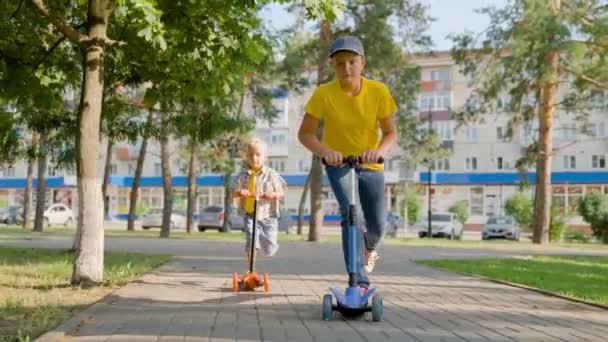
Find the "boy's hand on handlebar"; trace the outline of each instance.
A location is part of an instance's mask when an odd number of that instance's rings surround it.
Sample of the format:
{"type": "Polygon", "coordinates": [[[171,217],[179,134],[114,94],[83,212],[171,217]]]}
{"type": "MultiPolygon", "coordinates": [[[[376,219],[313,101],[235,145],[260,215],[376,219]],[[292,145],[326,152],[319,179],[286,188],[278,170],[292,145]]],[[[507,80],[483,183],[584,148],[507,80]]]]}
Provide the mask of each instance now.
{"type": "Polygon", "coordinates": [[[239,196],[244,198],[249,197],[253,197],[253,194],[247,189],[240,189],[238,193],[239,196]]]}
{"type": "Polygon", "coordinates": [[[274,193],[270,192],[271,193],[267,193],[261,194],[260,198],[262,199],[271,200],[275,200],[280,198],[280,195],[278,193],[274,193]]]}
{"type": "Polygon", "coordinates": [[[324,159],[326,164],[328,165],[337,166],[341,165],[343,161],[343,155],[339,152],[328,149],[324,151],[319,155],[322,159],[324,159]]]}
{"type": "Polygon", "coordinates": [[[381,154],[376,150],[365,150],[362,154],[361,158],[361,162],[365,164],[369,163],[372,164],[376,164],[380,158],[383,158],[382,154],[381,154]]]}

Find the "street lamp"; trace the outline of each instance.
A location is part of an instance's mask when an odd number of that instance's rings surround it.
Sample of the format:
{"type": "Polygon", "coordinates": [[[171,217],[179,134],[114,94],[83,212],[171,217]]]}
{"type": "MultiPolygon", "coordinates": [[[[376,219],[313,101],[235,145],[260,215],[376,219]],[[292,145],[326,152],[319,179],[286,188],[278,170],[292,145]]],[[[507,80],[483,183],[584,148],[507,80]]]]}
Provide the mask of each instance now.
{"type": "MultiPolygon", "coordinates": [[[[432,229],[431,231],[432,224],[431,213],[432,191],[431,185],[432,171],[432,161],[429,157],[428,162],[428,214],[428,219],[427,217],[428,225],[428,229],[427,236],[432,239],[432,229]]],[[[432,133],[432,121],[431,108],[429,105],[429,109],[427,114],[429,135],[433,134],[432,133]]]]}

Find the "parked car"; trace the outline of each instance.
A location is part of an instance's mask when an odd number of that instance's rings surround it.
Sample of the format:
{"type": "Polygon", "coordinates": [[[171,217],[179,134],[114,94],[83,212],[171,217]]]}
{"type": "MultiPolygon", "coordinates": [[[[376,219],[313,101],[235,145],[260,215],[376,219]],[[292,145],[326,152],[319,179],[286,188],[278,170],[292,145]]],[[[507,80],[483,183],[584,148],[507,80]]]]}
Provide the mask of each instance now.
{"type": "Polygon", "coordinates": [[[22,208],[19,206],[10,206],[6,207],[0,208],[0,222],[8,225],[13,224],[21,224],[23,221],[22,212],[22,208]]]}
{"type": "Polygon", "coordinates": [[[504,238],[519,241],[521,232],[520,228],[513,217],[509,216],[499,216],[497,217],[490,217],[485,224],[482,229],[482,240],[486,240],[494,238],[504,238]]]}
{"type": "MultiPolygon", "coordinates": [[[[224,216],[225,215],[223,206],[209,206],[202,209],[199,214],[198,221],[198,227],[199,231],[203,232],[208,229],[214,229],[221,230],[223,226],[224,216]]],[[[229,230],[244,230],[244,218],[238,214],[236,209],[232,208],[229,220],[229,230]]]]}
{"type": "MultiPolygon", "coordinates": [[[[43,222],[44,226],[62,224],[66,226],[72,226],[75,222],[75,216],[71,208],[61,203],[56,203],[51,205],[44,211],[43,218],[43,222]]],[[[36,212],[34,207],[32,211],[33,211],[32,216],[36,212]]]]}
{"type": "MultiPolygon", "coordinates": [[[[149,229],[153,227],[162,227],[162,222],[163,210],[159,208],[151,209],[143,215],[142,220],[142,229],[149,229]]],[[[187,224],[187,217],[186,213],[180,210],[176,210],[171,214],[170,225],[171,229],[185,229],[187,224]]]]}
{"type": "MultiPolygon", "coordinates": [[[[457,217],[454,213],[446,212],[436,212],[431,214],[431,235],[434,237],[446,237],[452,239],[461,239],[463,232],[463,225],[458,221],[457,217]]],[[[428,236],[428,218],[425,217],[415,225],[418,231],[418,236],[422,238],[428,236]]]]}
{"type": "MultiPolygon", "coordinates": [[[[203,232],[208,229],[214,229],[221,230],[223,225],[224,215],[224,208],[219,206],[209,206],[200,211],[198,222],[198,227],[199,231],[203,232]]],[[[279,231],[283,231],[288,232],[295,223],[289,210],[284,208],[280,210],[278,222],[279,227],[279,231]]],[[[231,211],[229,222],[229,230],[237,230],[244,231],[244,217],[238,214],[237,209],[233,208],[231,211]]]]}

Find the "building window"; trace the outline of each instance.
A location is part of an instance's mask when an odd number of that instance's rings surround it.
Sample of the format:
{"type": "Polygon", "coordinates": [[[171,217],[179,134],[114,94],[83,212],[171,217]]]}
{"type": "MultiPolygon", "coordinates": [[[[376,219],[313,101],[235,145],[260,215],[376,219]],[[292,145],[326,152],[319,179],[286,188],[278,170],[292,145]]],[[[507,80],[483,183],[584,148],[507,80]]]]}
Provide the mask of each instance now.
{"type": "Polygon", "coordinates": [[[419,110],[423,112],[426,111],[443,111],[448,110],[451,106],[451,96],[449,92],[426,92],[420,94],[419,99],[419,110]]]}
{"type": "Polygon", "coordinates": [[[432,122],[432,129],[435,134],[437,134],[442,141],[449,140],[453,140],[453,133],[451,121],[434,121],[436,122],[432,122]]]}
{"type": "Polygon", "coordinates": [[[135,167],[132,163],[129,163],[128,166],[128,174],[129,176],[133,176],[134,175],[135,167]]]}
{"type": "Polygon", "coordinates": [[[598,138],[602,138],[606,137],[605,130],[605,125],[602,121],[602,123],[596,124],[591,124],[591,132],[592,132],[594,137],[598,138]]]}
{"type": "Polygon", "coordinates": [[[499,127],[496,127],[496,131],[497,141],[505,141],[507,138],[506,132],[506,128],[501,126],[497,126],[499,127]]]}
{"type": "Polygon", "coordinates": [[[477,127],[467,127],[465,131],[466,141],[468,143],[476,143],[478,140],[478,132],[477,127]]]}
{"type": "Polygon", "coordinates": [[[298,171],[301,172],[308,172],[310,169],[310,161],[308,160],[299,160],[298,163],[298,171]]]}
{"type": "Polygon", "coordinates": [[[433,163],[432,168],[434,170],[450,171],[450,163],[448,158],[444,158],[444,159],[435,160],[433,163]]]}
{"type": "Polygon", "coordinates": [[[501,157],[497,157],[496,160],[496,165],[498,170],[503,170],[504,168],[503,162],[503,158],[501,157]]]}
{"type": "Polygon", "coordinates": [[[15,171],[14,167],[9,167],[1,168],[0,166],[0,176],[5,177],[15,177],[15,171]]]}
{"type": "Polygon", "coordinates": [[[283,145],[286,144],[286,136],[282,134],[278,135],[272,135],[271,138],[271,144],[283,145]]]}
{"type": "Polygon", "coordinates": [[[162,172],[161,163],[155,163],[154,166],[154,176],[161,176],[162,174],[162,172]]]}
{"type": "Polygon", "coordinates": [[[468,171],[473,171],[477,170],[477,158],[475,157],[467,157],[465,160],[465,169],[468,171]]]}
{"type": "Polygon", "coordinates": [[[427,79],[424,80],[428,81],[449,81],[450,79],[450,69],[448,68],[443,68],[439,69],[429,70],[426,74],[427,79]]]}
{"type": "Polygon", "coordinates": [[[110,166],[110,174],[112,175],[116,175],[117,173],[117,165],[115,163],[111,163],[110,166]]]}
{"type": "Polygon", "coordinates": [[[268,164],[268,166],[278,172],[285,172],[285,159],[269,159],[268,164]]]}
{"type": "Polygon", "coordinates": [[[575,140],[576,138],[576,124],[564,124],[561,128],[561,133],[560,137],[565,140],[575,140]]]}
{"type": "Polygon", "coordinates": [[[511,97],[508,95],[503,95],[499,97],[497,101],[497,109],[504,111],[508,111],[510,106],[511,97]]]}
{"type": "Polygon", "coordinates": [[[593,155],[592,158],[592,168],[596,169],[600,168],[602,169],[606,168],[606,159],[605,155],[593,155]]]}
{"type": "Polygon", "coordinates": [[[576,156],[570,155],[566,155],[564,156],[563,157],[563,168],[566,169],[576,169],[576,156]]]}
{"type": "Polygon", "coordinates": [[[483,215],[483,187],[471,187],[470,190],[470,207],[471,215],[483,215]]]}

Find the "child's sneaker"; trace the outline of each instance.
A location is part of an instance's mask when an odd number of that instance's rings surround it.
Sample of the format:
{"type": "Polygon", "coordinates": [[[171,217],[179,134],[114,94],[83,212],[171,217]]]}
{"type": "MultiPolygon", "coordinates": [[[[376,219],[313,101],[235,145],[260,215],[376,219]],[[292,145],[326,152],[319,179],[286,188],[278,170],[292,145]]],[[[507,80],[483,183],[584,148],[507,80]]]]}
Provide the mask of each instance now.
{"type": "Polygon", "coordinates": [[[377,252],[374,250],[367,250],[366,248],[365,257],[365,263],[364,265],[366,273],[371,273],[374,269],[377,261],[379,257],[377,252]]]}

